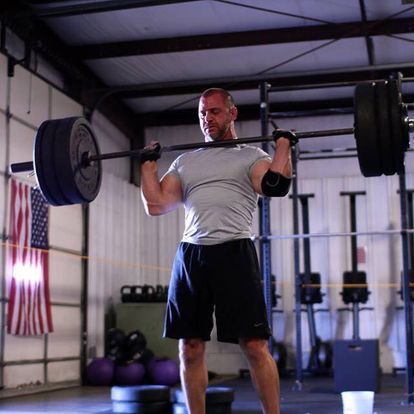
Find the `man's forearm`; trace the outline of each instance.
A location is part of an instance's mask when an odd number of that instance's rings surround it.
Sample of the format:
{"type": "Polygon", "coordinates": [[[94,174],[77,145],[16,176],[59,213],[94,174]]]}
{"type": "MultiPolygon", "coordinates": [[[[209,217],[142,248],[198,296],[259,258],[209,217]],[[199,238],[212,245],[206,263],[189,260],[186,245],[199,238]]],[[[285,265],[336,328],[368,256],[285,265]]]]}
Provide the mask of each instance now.
{"type": "Polygon", "coordinates": [[[156,162],[146,162],[141,165],[141,195],[145,209],[147,214],[152,215],[160,214],[160,209],[162,193],[161,187],[158,176],[158,170],[156,162]]]}
{"type": "Polygon", "coordinates": [[[275,153],[272,161],[270,165],[270,170],[279,173],[288,178],[292,176],[291,151],[290,142],[286,139],[278,139],[276,143],[275,153]]]}

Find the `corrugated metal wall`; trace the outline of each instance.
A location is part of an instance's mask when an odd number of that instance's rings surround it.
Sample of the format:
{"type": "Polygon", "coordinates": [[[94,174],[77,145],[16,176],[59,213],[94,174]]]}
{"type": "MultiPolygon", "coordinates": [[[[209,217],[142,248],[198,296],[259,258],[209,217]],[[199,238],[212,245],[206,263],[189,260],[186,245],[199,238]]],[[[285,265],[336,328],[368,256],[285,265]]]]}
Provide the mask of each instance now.
{"type": "MultiPolygon", "coordinates": [[[[54,326],[54,332],[48,335],[41,336],[19,337],[6,334],[4,320],[2,320],[1,353],[1,385],[5,388],[40,386],[46,384],[80,380],[81,318],[80,310],[81,282],[82,218],[80,205],[49,209],[49,241],[50,245],[49,264],[49,278],[54,326]],[[29,365],[28,360],[34,360],[29,365]]],[[[0,54],[0,126],[1,130],[0,147],[1,161],[0,159],[1,193],[0,216],[3,239],[1,252],[2,268],[2,309],[6,315],[10,276],[7,263],[9,204],[9,163],[31,160],[33,143],[36,131],[41,122],[47,119],[78,115],[82,115],[82,107],[55,88],[17,65],[13,77],[7,77],[7,59],[0,54]]],[[[35,186],[35,178],[20,173],[16,178],[35,186]]]]}
{"type": "Polygon", "coordinates": [[[102,189],[98,197],[90,206],[89,304],[88,311],[89,335],[89,346],[96,346],[98,354],[103,354],[103,345],[104,316],[110,309],[111,305],[120,302],[120,288],[124,285],[141,285],[145,284],[156,285],[168,285],[172,257],[180,237],[182,220],[180,212],[174,212],[167,216],[155,218],[146,216],[141,200],[139,188],[111,174],[104,174],[102,189]]]}

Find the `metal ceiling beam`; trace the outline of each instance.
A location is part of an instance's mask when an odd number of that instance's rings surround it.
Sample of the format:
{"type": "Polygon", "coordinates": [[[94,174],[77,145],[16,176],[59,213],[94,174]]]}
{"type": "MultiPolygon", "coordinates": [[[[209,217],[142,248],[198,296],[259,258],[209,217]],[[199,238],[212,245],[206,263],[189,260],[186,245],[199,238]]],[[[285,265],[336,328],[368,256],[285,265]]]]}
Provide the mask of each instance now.
{"type": "Polygon", "coordinates": [[[85,90],[86,94],[100,96],[107,94],[112,94],[127,99],[176,95],[196,95],[207,88],[219,86],[233,91],[238,90],[256,90],[260,82],[267,81],[272,85],[272,90],[286,91],[332,87],[352,86],[363,81],[371,81],[387,79],[392,73],[402,72],[404,81],[414,80],[414,63],[367,66],[338,70],[302,72],[290,75],[283,74],[279,75],[270,74],[257,77],[250,76],[227,78],[204,79],[184,82],[172,82],[149,84],[126,85],[117,87],[85,90]]]}
{"type": "Polygon", "coordinates": [[[105,1],[98,1],[90,3],[83,1],[69,5],[65,4],[56,5],[59,4],[53,1],[51,1],[38,4],[31,4],[31,8],[36,17],[40,17],[45,18],[80,15],[122,10],[136,8],[166,5],[171,4],[199,1],[201,0],[109,0],[105,1]]]}
{"type": "Polygon", "coordinates": [[[406,18],[385,20],[363,21],[334,24],[329,24],[260,30],[192,36],[139,40],[75,46],[71,48],[73,54],[79,58],[84,60],[167,53],[224,48],[252,46],[271,44],[278,44],[296,42],[306,42],[332,39],[377,36],[393,34],[410,33],[414,31],[414,18],[406,18]]]}
{"type": "MultiPolygon", "coordinates": [[[[308,117],[350,114],[354,114],[353,102],[353,98],[340,98],[338,99],[332,99],[300,101],[270,103],[269,110],[272,119],[282,119],[300,117],[308,117]]],[[[136,115],[135,120],[141,127],[183,125],[196,124],[198,123],[196,108],[179,110],[142,113],[136,115]]],[[[260,120],[259,103],[255,104],[237,105],[238,109],[238,121],[260,120]]],[[[414,95],[404,95],[403,102],[414,102],[414,95]]]]}
{"type": "MultiPolygon", "coordinates": [[[[367,50],[368,60],[368,61],[370,65],[375,65],[374,46],[371,37],[367,36],[365,36],[365,41],[367,50]]],[[[360,10],[361,14],[361,18],[363,22],[367,22],[368,21],[367,17],[366,10],[365,0],[359,0],[360,10]]]]}
{"type": "MultiPolygon", "coordinates": [[[[28,56],[33,52],[44,58],[48,63],[59,71],[64,82],[63,91],[74,100],[87,107],[91,107],[91,102],[85,99],[86,95],[82,93],[86,87],[91,88],[92,84],[97,88],[102,88],[106,86],[81,62],[70,57],[66,47],[51,31],[43,22],[33,19],[13,19],[8,17],[1,23],[5,26],[26,44],[29,49],[28,56]]],[[[132,139],[136,134],[137,125],[131,122],[131,119],[134,115],[130,108],[115,96],[110,96],[98,109],[111,120],[113,124],[127,136],[132,139]]],[[[29,61],[21,61],[17,59],[7,49],[7,39],[2,39],[3,47],[1,51],[11,58],[14,58],[16,64],[21,64],[26,67],[29,71],[33,71],[29,61]]],[[[8,32],[3,34],[6,38],[8,32]]]]}

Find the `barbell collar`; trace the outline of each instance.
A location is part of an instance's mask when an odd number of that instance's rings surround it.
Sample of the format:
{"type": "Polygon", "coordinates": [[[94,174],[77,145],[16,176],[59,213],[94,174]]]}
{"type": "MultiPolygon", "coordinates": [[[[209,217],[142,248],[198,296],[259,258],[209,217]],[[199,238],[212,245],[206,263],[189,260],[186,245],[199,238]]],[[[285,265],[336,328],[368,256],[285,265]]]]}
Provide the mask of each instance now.
{"type": "Polygon", "coordinates": [[[32,161],[28,162],[14,163],[10,165],[10,169],[12,173],[17,173],[29,171],[34,171],[34,165],[32,161]]]}

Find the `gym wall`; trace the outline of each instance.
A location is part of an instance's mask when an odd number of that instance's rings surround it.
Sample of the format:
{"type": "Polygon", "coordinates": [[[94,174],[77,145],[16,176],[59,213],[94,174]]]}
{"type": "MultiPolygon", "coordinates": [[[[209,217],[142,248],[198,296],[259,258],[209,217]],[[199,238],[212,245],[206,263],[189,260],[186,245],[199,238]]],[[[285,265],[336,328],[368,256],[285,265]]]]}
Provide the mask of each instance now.
{"type": "MultiPolygon", "coordinates": [[[[104,116],[99,111],[95,111],[90,121],[92,123],[93,129],[97,137],[98,143],[101,153],[107,153],[119,151],[125,151],[130,149],[130,143],[128,138],[124,135],[104,116]]],[[[102,165],[104,173],[113,175],[127,181],[129,180],[130,170],[128,158],[118,158],[120,159],[105,160],[102,165]]]]}
{"type": "MultiPolygon", "coordinates": [[[[124,285],[168,285],[171,266],[176,247],[180,239],[183,227],[183,215],[181,210],[162,217],[150,217],[146,215],[142,202],[139,188],[114,175],[104,173],[101,190],[95,201],[90,204],[90,223],[89,298],[88,319],[90,328],[89,335],[90,354],[103,355],[104,349],[104,333],[105,329],[103,315],[113,311],[113,306],[120,302],[120,288],[124,285]]],[[[138,324],[135,329],[141,329],[138,324]]]]}
{"type": "MultiPolygon", "coordinates": [[[[1,372],[5,389],[47,382],[70,381],[79,381],[79,363],[81,336],[80,298],[81,276],[82,218],[81,206],[67,206],[60,209],[49,209],[49,242],[50,246],[49,265],[49,283],[51,295],[54,330],[53,334],[41,336],[18,337],[5,333],[5,319],[2,320],[3,360],[6,365],[1,372]],[[31,364],[23,363],[28,360],[38,361],[31,364]],[[43,359],[54,361],[45,365],[43,359]],[[61,361],[62,358],[70,358],[66,361],[61,361]]],[[[32,144],[38,126],[45,119],[82,114],[81,106],[68,98],[64,94],[17,65],[13,77],[7,77],[7,59],[1,55],[0,60],[1,92],[0,109],[1,147],[0,151],[2,155],[0,167],[2,200],[1,205],[1,222],[5,240],[2,244],[2,296],[3,316],[7,317],[6,313],[9,282],[6,272],[6,260],[9,208],[9,180],[7,176],[9,163],[32,160],[32,144]],[[8,106],[11,117],[7,121],[6,112],[8,106]]],[[[35,184],[34,177],[21,174],[16,179],[35,184]]]]}
{"type": "MultiPolygon", "coordinates": [[[[82,263],[83,233],[84,219],[81,205],[49,207],[49,282],[54,332],[48,335],[19,337],[7,334],[5,330],[5,321],[7,317],[7,300],[9,293],[9,279],[6,273],[6,259],[9,212],[9,194],[10,188],[8,174],[10,162],[31,161],[33,140],[39,125],[46,119],[83,115],[83,107],[68,97],[57,88],[27,71],[19,65],[14,66],[14,77],[7,77],[7,58],[0,54],[0,148],[0,221],[3,234],[3,239],[0,257],[2,270],[2,304],[1,321],[3,328],[1,335],[0,358],[0,374],[1,382],[5,389],[40,387],[44,384],[65,383],[80,383],[80,360],[82,341],[80,305],[82,290],[83,267],[82,263]],[[7,107],[10,111],[10,116],[7,120],[7,107]],[[28,360],[36,361],[28,364],[28,360]]],[[[117,151],[129,149],[129,140],[124,136],[99,112],[95,112],[92,122],[95,131],[99,137],[99,143],[103,151],[117,151]]],[[[129,164],[127,159],[105,162],[104,169],[105,173],[125,183],[129,178],[129,164]]],[[[91,272],[89,291],[91,300],[89,309],[91,313],[103,301],[101,284],[94,282],[98,279],[91,272]]],[[[59,84],[59,77],[46,66],[39,65],[38,71],[59,84]]],[[[23,173],[15,176],[18,180],[35,185],[35,178],[23,173]]],[[[94,228],[98,229],[104,227],[108,221],[106,217],[100,217],[101,222],[91,229],[92,241],[94,228]]],[[[114,233],[106,234],[108,243],[113,243],[114,233]]],[[[93,317],[90,325],[93,334],[95,323],[93,317]]],[[[90,216],[91,222],[96,222],[92,212],[90,216]]],[[[100,317],[103,326],[104,313],[100,317]]]]}

